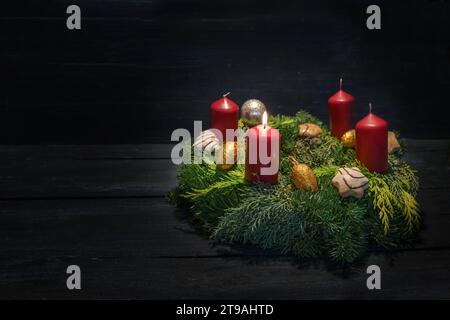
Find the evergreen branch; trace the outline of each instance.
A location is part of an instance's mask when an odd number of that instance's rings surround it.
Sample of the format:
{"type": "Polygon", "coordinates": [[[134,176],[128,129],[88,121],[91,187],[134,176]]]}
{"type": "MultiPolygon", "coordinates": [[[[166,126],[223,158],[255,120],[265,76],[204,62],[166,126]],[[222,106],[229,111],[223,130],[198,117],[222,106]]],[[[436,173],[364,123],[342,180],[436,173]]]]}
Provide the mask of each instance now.
{"type": "Polygon", "coordinates": [[[404,216],[409,229],[412,229],[419,226],[420,221],[419,206],[416,200],[411,194],[406,191],[402,190],[403,200],[404,205],[402,209],[402,212],[404,216]]]}

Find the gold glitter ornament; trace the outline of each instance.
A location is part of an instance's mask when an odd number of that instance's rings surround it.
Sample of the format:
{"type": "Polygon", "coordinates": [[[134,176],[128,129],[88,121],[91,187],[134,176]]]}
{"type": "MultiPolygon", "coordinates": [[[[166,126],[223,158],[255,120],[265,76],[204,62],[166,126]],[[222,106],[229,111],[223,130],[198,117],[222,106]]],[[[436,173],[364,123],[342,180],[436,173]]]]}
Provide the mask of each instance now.
{"type": "Polygon", "coordinates": [[[351,129],[343,134],[341,138],[341,141],[344,147],[349,148],[354,148],[356,143],[356,138],[355,129],[351,129]]]}
{"type": "Polygon", "coordinates": [[[219,159],[221,159],[221,163],[217,163],[216,166],[217,169],[223,171],[228,171],[234,167],[234,166],[237,162],[237,154],[238,156],[237,149],[237,142],[235,142],[229,141],[231,142],[226,142],[220,146],[218,150],[217,149],[219,159]]]}
{"type": "Polygon", "coordinates": [[[310,167],[305,164],[299,163],[293,156],[289,156],[289,160],[293,166],[291,171],[293,182],[296,188],[302,190],[307,190],[311,191],[316,192],[318,188],[316,176],[310,167]]]}
{"type": "Polygon", "coordinates": [[[304,137],[308,137],[312,138],[320,136],[322,134],[322,130],[318,125],[310,123],[303,123],[305,124],[300,124],[298,127],[299,132],[299,136],[304,137]]]}
{"type": "Polygon", "coordinates": [[[244,103],[241,107],[241,117],[243,122],[248,126],[254,126],[258,124],[261,124],[263,114],[266,110],[267,112],[266,107],[262,101],[255,99],[251,99],[244,102],[244,103]]]}

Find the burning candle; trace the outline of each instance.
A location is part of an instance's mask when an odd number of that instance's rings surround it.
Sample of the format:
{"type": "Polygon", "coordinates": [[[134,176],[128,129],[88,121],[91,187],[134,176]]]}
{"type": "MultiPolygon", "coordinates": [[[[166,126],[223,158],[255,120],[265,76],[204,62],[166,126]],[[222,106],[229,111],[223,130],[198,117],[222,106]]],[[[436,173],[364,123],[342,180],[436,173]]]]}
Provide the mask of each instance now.
{"type": "Polygon", "coordinates": [[[267,123],[268,117],[265,111],[262,118],[262,124],[249,129],[246,136],[246,151],[245,174],[246,181],[251,182],[255,182],[259,181],[269,184],[276,184],[278,179],[279,158],[280,135],[278,130],[270,127],[267,123]]]}
{"type": "Polygon", "coordinates": [[[376,115],[372,114],[372,107],[369,103],[369,114],[356,124],[356,157],[361,162],[372,172],[383,172],[387,170],[388,166],[388,123],[384,120],[376,115]]]}
{"type": "Polygon", "coordinates": [[[229,137],[229,139],[226,139],[226,130],[229,129],[236,130],[238,126],[238,122],[239,108],[237,104],[231,100],[226,97],[231,93],[226,93],[228,94],[224,94],[222,98],[212,103],[210,108],[211,112],[211,128],[217,129],[221,132],[223,141],[230,140],[234,140],[234,137],[229,137]]]}
{"type": "Polygon", "coordinates": [[[340,80],[340,87],[339,91],[329,98],[328,102],[329,118],[329,126],[331,130],[331,134],[335,137],[340,139],[344,133],[349,130],[353,129],[353,111],[355,100],[353,96],[346,92],[342,90],[342,77],[340,80]]]}

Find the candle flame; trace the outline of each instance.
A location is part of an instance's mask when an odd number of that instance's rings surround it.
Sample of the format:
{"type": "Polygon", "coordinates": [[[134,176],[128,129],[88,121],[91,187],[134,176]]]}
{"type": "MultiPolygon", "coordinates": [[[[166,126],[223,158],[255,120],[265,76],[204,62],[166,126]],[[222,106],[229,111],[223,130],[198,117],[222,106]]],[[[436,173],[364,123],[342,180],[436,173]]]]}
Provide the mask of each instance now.
{"type": "Polygon", "coordinates": [[[267,122],[268,120],[268,116],[266,111],[265,110],[262,116],[262,123],[264,128],[266,128],[267,122]]]}

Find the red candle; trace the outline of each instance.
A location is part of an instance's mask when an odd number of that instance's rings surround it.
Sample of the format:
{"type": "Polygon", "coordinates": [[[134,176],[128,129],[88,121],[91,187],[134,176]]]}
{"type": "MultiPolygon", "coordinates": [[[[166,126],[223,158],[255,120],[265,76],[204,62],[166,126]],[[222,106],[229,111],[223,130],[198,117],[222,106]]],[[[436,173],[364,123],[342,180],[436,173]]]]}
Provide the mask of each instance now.
{"type": "MultiPolygon", "coordinates": [[[[238,126],[238,120],[239,108],[237,104],[231,100],[227,98],[228,92],[220,99],[212,103],[210,108],[211,112],[211,128],[218,129],[222,133],[222,137],[223,141],[226,141],[226,130],[229,129],[236,130],[238,126]]],[[[228,140],[233,140],[235,139],[230,137],[228,140]]]]}
{"type": "Polygon", "coordinates": [[[388,168],[388,125],[386,121],[371,113],[371,106],[369,103],[369,114],[356,124],[356,157],[361,162],[372,172],[385,172],[388,168]]]}
{"type": "Polygon", "coordinates": [[[251,182],[263,182],[269,184],[276,184],[278,180],[279,158],[280,135],[278,130],[270,127],[267,123],[267,113],[264,111],[262,122],[263,123],[248,130],[246,136],[246,151],[245,174],[246,181],[251,182]]]}
{"type": "Polygon", "coordinates": [[[329,126],[331,130],[331,134],[335,137],[340,139],[345,132],[352,129],[354,125],[353,120],[353,110],[355,102],[355,98],[353,96],[342,90],[342,79],[340,79],[340,90],[328,99],[329,121],[329,126]]]}

